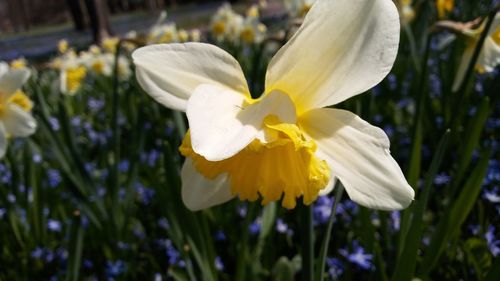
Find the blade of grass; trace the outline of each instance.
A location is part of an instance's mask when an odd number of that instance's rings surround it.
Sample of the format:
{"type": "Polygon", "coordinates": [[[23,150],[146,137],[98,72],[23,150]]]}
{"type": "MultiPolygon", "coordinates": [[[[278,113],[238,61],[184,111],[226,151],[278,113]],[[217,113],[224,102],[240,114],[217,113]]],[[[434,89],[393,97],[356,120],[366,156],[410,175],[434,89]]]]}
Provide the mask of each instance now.
{"type": "Polygon", "coordinates": [[[318,266],[318,270],[316,271],[315,280],[319,281],[323,281],[325,277],[325,266],[331,234],[336,215],[337,207],[341,199],[344,189],[342,185],[339,180],[337,180],[334,188],[336,191],[335,196],[335,200],[333,204],[325,232],[325,236],[322,242],[319,255],[318,266]]]}
{"type": "Polygon", "coordinates": [[[436,265],[447,245],[447,242],[455,235],[459,232],[460,228],[465,221],[472,209],[481,190],[482,184],[487,171],[490,157],[492,152],[491,147],[481,153],[479,161],[464,186],[458,197],[444,215],[439,222],[436,230],[433,235],[429,246],[420,268],[420,276],[427,276],[436,265]]]}
{"type": "Polygon", "coordinates": [[[399,281],[412,280],[415,271],[418,247],[420,246],[423,230],[423,220],[425,208],[426,208],[432,185],[435,177],[438,172],[448,145],[450,131],[448,129],[441,139],[437,148],[426,177],[424,186],[417,201],[414,205],[408,232],[402,253],[396,264],[394,273],[392,277],[392,281],[399,281]]]}

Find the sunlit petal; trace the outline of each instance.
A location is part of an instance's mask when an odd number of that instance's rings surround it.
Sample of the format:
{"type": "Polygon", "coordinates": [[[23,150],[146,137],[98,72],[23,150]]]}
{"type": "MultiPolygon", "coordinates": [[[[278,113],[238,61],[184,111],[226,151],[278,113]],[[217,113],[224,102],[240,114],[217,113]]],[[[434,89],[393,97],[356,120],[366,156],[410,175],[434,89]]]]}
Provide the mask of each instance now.
{"type": "Polygon", "coordinates": [[[322,107],[335,104],[361,93],[376,85],[389,73],[397,54],[399,39],[399,16],[396,8],[392,1],[386,0],[319,0],[313,6],[307,15],[301,27],[293,37],[275,56],[270,63],[266,77],[266,90],[279,89],[291,95],[295,103],[300,104],[299,111],[305,111],[309,108],[322,107]]]}
{"type": "Polygon", "coordinates": [[[231,193],[226,175],[219,175],[216,179],[212,180],[207,179],[197,172],[192,163],[192,160],[188,158],[185,162],[181,171],[182,183],[182,199],[187,208],[193,211],[201,210],[207,208],[224,203],[230,200],[234,197],[231,193]]]}
{"type": "Polygon", "coordinates": [[[391,156],[389,150],[389,141],[385,133],[380,129],[369,124],[354,114],[345,110],[329,109],[316,109],[308,112],[302,116],[299,122],[306,133],[316,141],[319,150],[326,155],[325,159],[329,164],[333,174],[341,181],[351,199],[361,205],[372,208],[384,210],[402,209],[408,206],[414,198],[414,192],[407,182],[398,164],[391,156]]]}
{"type": "Polygon", "coordinates": [[[218,161],[229,158],[243,149],[255,139],[261,136],[261,128],[265,117],[270,114],[276,115],[284,122],[295,123],[296,119],[294,105],[287,95],[279,92],[273,92],[257,102],[253,102],[237,92],[221,86],[203,84],[196,89],[188,102],[187,115],[191,131],[191,139],[193,150],[210,161],[218,161]]]}
{"type": "Polygon", "coordinates": [[[211,84],[245,94],[249,93],[244,75],[238,62],[229,54],[220,48],[213,45],[200,43],[187,43],[183,44],[162,44],[149,46],[138,49],[132,55],[136,68],[137,79],[144,90],[160,103],[170,108],[185,111],[187,105],[187,101],[197,87],[201,84],[211,84]]]}

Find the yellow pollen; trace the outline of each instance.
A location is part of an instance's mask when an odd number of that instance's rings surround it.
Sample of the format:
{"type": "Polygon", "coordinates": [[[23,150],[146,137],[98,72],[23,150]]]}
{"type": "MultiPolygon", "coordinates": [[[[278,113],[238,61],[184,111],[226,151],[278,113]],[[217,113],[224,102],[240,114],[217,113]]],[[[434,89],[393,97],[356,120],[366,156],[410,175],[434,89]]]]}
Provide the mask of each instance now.
{"type": "Polygon", "coordinates": [[[66,70],[67,74],[66,80],[67,88],[70,93],[74,92],[80,88],[82,80],[85,78],[86,74],[86,68],[83,66],[77,66],[79,67],[71,68],[66,70]]]}
{"type": "Polygon", "coordinates": [[[315,156],[316,144],[311,140],[306,139],[298,126],[294,124],[281,123],[275,115],[265,117],[264,128],[270,142],[265,143],[255,140],[241,151],[232,157],[221,161],[209,161],[193,151],[189,132],[187,133],[179,150],[186,157],[190,157],[197,171],[208,179],[215,179],[219,174],[227,173],[230,181],[231,192],[242,200],[256,201],[261,196],[263,205],[273,201],[277,201],[283,197],[282,206],[288,209],[295,208],[297,198],[303,195],[303,202],[308,205],[315,201],[320,191],[326,187],[330,178],[330,170],[328,164],[315,156]]]}

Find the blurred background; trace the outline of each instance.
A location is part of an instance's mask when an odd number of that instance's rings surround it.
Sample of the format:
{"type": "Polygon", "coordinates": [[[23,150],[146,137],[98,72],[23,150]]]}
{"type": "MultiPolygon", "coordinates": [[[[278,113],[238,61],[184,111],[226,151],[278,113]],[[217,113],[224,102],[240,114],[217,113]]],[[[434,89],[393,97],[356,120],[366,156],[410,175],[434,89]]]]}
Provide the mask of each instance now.
{"type": "MultiPolygon", "coordinates": [[[[208,21],[211,15],[225,2],[236,4],[235,9],[244,10],[246,6],[256,1],[246,0],[234,0],[228,1],[210,0],[55,0],[0,0],[0,59],[9,61],[21,57],[29,59],[39,59],[55,53],[57,42],[64,38],[76,46],[83,46],[95,43],[110,35],[122,35],[131,30],[144,31],[154,24],[161,12],[167,9],[170,13],[169,19],[178,22],[183,26],[196,27],[208,21]]],[[[273,6],[282,7],[281,1],[266,1],[273,6]]]]}

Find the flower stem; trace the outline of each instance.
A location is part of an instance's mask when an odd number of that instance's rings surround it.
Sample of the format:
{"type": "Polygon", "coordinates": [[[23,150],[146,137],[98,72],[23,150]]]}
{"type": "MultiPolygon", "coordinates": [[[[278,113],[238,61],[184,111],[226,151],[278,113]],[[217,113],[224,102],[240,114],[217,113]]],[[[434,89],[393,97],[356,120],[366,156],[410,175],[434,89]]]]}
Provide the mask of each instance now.
{"type": "Polygon", "coordinates": [[[302,226],[301,226],[302,261],[302,281],[314,281],[314,245],[312,211],[312,207],[309,205],[305,205],[303,204],[300,208],[300,219],[302,226]]]}
{"type": "Polygon", "coordinates": [[[332,206],[331,213],[328,221],[324,239],[321,246],[318,265],[320,267],[316,273],[316,281],[323,281],[325,276],[324,271],[325,267],[326,255],[327,257],[329,243],[330,241],[332,228],[335,221],[337,206],[340,201],[343,194],[344,188],[340,181],[338,179],[333,190],[337,190],[334,198],[335,200],[332,206]]]}

